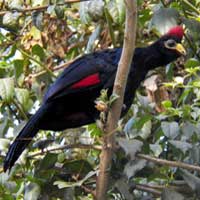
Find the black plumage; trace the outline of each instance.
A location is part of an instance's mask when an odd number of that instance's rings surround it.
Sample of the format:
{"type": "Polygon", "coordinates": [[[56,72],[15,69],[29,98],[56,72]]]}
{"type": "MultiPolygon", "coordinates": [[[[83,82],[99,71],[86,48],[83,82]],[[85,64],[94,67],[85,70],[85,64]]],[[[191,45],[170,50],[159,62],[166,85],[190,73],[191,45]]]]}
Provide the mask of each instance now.
{"type": "MultiPolygon", "coordinates": [[[[95,107],[95,100],[99,97],[101,89],[108,89],[108,95],[111,95],[118,64],[122,50],[121,48],[114,48],[92,53],[81,57],[75,61],[67,68],[63,72],[60,76],[50,87],[46,93],[42,104],[38,111],[30,119],[11,145],[4,161],[4,171],[11,168],[31,140],[27,140],[26,138],[33,138],[40,129],[59,131],[69,128],[73,128],[92,123],[99,117],[99,112],[95,107]]],[[[180,44],[183,35],[183,31],[181,27],[175,27],[162,37],[150,46],[143,48],[136,48],[130,70],[127,82],[124,99],[125,109],[122,110],[121,117],[127,112],[131,105],[137,88],[144,79],[149,70],[165,65],[173,61],[185,52],[183,48],[180,44]]]]}

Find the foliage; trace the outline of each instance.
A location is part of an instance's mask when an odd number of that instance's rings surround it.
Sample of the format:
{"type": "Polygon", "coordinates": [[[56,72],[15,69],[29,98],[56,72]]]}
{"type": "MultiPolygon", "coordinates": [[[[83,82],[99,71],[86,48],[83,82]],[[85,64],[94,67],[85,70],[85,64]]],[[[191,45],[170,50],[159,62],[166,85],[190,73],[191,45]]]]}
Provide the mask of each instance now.
{"type": "MultiPolygon", "coordinates": [[[[199,76],[200,72],[199,36],[200,26],[199,18],[200,12],[197,8],[200,4],[199,0],[186,0],[178,1],[162,0],[144,1],[138,0],[137,46],[145,46],[154,41],[170,27],[180,23],[185,26],[186,32],[184,43],[188,53],[187,57],[149,74],[143,85],[138,91],[137,95],[129,112],[120,124],[121,128],[117,139],[120,150],[116,151],[111,172],[111,182],[108,194],[108,199],[169,199],[196,199],[200,197],[199,190],[199,173],[153,163],[138,158],[136,153],[142,153],[168,160],[180,161],[191,164],[200,164],[199,156],[200,152],[199,142],[200,136],[200,80],[199,76]]],[[[80,3],[68,4],[64,0],[40,1],[5,0],[0,2],[0,97],[0,151],[1,155],[0,162],[1,167],[10,143],[23,126],[25,122],[38,107],[47,88],[71,61],[81,55],[97,50],[118,46],[122,47],[125,15],[125,8],[123,0],[93,0],[80,3]]],[[[41,131],[21,157],[10,173],[0,173],[0,199],[27,199],[31,200],[40,199],[93,199],[92,193],[96,186],[96,174],[98,173],[99,153],[98,147],[101,143],[101,133],[95,123],[88,126],[73,130],[68,130],[58,133],[50,131],[41,131]]]]}

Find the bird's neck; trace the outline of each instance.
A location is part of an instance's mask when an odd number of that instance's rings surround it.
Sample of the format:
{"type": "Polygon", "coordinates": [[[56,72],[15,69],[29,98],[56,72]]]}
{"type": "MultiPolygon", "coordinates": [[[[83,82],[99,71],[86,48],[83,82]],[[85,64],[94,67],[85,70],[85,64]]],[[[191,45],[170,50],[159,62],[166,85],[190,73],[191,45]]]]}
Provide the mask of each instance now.
{"type": "Polygon", "coordinates": [[[140,48],[136,49],[132,62],[131,67],[130,74],[132,86],[134,84],[135,87],[138,87],[141,81],[142,81],[146,78],[145,77],[149,71],[161,66],[163,66],[167,64],[172,61],[174,61],[169,58],[168,58],[164,55],[162,53],[156,46],[154,42],[154,44],[148,47],[144,48],[140,48]]]}

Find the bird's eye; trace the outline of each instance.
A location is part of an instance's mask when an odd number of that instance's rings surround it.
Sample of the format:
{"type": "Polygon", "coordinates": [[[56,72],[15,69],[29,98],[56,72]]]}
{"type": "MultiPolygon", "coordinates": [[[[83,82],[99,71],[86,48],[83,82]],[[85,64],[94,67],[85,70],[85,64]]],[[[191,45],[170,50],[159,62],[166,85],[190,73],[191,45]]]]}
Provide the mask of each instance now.
{"type": "Polygon", "coordinates": [[[172,40],[171,38],[169,41],[168,39],[165,43],[166,48],[174,48],[176,45],[176,41],[172,40]]]}

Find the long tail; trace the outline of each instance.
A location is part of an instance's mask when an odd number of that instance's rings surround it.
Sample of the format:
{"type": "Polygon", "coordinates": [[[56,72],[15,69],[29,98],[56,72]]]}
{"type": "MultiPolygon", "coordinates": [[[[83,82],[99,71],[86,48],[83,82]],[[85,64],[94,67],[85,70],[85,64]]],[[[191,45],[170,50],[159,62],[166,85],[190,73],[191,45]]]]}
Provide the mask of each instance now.
{"type": "Polygon", "coordinates": [[[4,161],[4,166],[3,168],[5,173],[8,169],[10,170],[16,161],[31,141],[34,136],[36,135],[39,130],[38,126],[45,112],[46,108],[46,106],[44,105],[39,108],[39,109],[30,119],[11,145],[4,161]]]}

